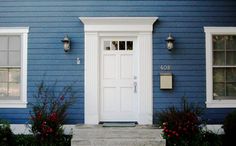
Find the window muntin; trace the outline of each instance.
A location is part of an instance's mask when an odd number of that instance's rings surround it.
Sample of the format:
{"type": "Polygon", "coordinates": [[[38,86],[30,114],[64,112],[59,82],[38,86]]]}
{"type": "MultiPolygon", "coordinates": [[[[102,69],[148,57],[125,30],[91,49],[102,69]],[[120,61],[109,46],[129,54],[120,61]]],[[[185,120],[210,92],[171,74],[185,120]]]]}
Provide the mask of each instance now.
{"type": "Polygon", "coordinates": [[[214,100],[223,99],[225,100],[230,99],[236,99],[236,48],[236,35],[212,35],[213,59],[213,98],[214,100]]]}
{"type": "Polygon", "coordinates": [[[20,82],[21,62],[21,36],[19,35],[1,35],[0,38],[0,100],[13,100],[20,99],[20,82]]]}

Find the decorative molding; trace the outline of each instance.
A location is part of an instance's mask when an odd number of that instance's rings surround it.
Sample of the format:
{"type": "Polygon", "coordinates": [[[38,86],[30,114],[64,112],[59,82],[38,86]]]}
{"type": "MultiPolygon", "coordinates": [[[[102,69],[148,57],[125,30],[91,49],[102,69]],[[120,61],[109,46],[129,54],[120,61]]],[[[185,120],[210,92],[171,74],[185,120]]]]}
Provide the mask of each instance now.
{"type": "Polygon", "coordinates": [[[236,106],[236,101],[234,100],[210,100],[206,102],[207,108],[235,108],[236,106]]]}
{"type": "Polygon", "coordinates": [[[236,27],[204,27],[204,32],[210,34],[235,34],[236,30],[236,27]]]}
{"type": "Polygon", "coordinates": [[[7,35],[12,34],[19,34],[20,33],[21,34],[30,32],[29,31],[29,27],[0,27],[0,34],[9,34],[7,35]]]}
{"type": "Polygon", "coordinates": [[[0,108],[26,108],[27,106],[27,102],[25,102],[21,100],[16,100],[12,101],[8,100],[3,100],[5,101],[0,101],[0,108]]]}
{"type": "Polygon", "coordinates": [[[153,29],[153,23],[159,18],[157,17],[79,17],[79,18],[84,24],[84,31],[87,32],[89,31],[94,32],[102,32],[106,31],[119,32],[123,31],[126,32],[131,32],[152,31],[153,29]]]}
{"type": "Polygon", "coordinates": [[[29,27],[0,27],[0,35],[13,35],[18,34],[16,35],[21,35],[21,76],[20,99],[18,100],[7,100],[1,101],[0,99],[0,108],[26,108],[27,106],[27,68],[28,44],[28,37],[29,27]]]}
{"type": "Polygon", "coordinates": [[[99,92],[100,88],[99,68],[100,64],[100,58],[99,60],[100,52],[99,50],[100,46],[100,41],[101,37],[109,36],[113,36],[133,37],[137,38],[137,48],[139,56],[139,73],[138,73],[140,77],[138,90],[140,94],[138,96],[138,120],[137,118],[139,124],[152,124],[153,111],[152,106],[153,102],[152,89],[152,37],[153,23],[159,18],[155,17],[78,17],[84,23],[85,39],[85,124],[98,124],[100,115],[100,108],[99,104],[100,96],[99,92]]]}
{"type": "Polygon", "coordinates": [[[205,47],[206,68],[206,107],[209,108],[235,108],[236,106],[236,100],[213,100],[213,70],[212,68],[213,62],[212,55],[213,57],[212,50],[212,35],[217,34],[226,34],[224,35],[231,34],[236,34],[236,27],[204,27],[205,37],[205,47]]]}

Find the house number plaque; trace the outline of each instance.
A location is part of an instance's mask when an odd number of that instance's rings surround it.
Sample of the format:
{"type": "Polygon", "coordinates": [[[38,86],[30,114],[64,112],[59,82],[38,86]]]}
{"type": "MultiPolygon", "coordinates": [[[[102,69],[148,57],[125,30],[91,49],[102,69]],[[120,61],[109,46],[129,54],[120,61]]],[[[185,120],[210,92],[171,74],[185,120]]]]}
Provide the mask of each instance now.
{"type": "Polygon", "coordinates": [[[160,70],[163,71],[170,71],[171,70],[171,66],[169,65],[160,65],[160,70]]]}

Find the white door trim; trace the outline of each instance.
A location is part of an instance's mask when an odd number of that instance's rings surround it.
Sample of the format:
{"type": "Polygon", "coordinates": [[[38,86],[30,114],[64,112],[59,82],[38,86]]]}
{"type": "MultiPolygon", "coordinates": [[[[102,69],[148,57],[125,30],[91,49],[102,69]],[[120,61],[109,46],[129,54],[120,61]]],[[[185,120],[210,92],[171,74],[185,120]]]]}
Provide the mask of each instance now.
{"type": "Polygon", "coordinates": [[[139,93],[138,102],[138,124],[152,124],[153,115],[153,111],[152,72],[152,37],[153,23],[159,18],[155,17],[80,17],[79,19],[84,23],[85,39],[85,83],[84,116],[85,124],[98,124],[100,120],[99,117],[99,99],[100,73],[99,67],[100,55],[100,36],[132,36],[137,38],[137,46],[139,61],[138,73],[139,79],[138,89],[139,93]]]}

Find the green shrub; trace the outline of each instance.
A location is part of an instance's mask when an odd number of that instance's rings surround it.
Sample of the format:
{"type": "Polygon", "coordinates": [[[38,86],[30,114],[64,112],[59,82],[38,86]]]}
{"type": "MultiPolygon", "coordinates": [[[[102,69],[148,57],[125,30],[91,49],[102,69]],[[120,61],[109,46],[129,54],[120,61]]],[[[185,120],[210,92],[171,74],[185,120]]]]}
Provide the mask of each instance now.
{"type": "Polygon", "coordinates": [[[196,135],[195,135],[190,142],[189,146],[222,146],[223,142],[222,144],[222,136],[220,135],[218,135],[212,132],[213,131],[206,130],[208,131],[202,130],[200,128],[200,132],[196,135]]]}
{"type": "Polygon", "coordinates": [[[0,120],[0,146],[11,146],[13,141],[13,134],[10,128],[10,126],[8,122],[3,120],[0,120]]]}
{"type": "Polygon", "coordinates": [[[36,139],[33,135],[28,135],[20,134],[18,135],[14,135],[14,142],[15,140],[14,145],[17,146],[30,146],[34,145],[37,146],[38,145],[36,139]]]}
{"type": "Polygon", "coordinates": [[[26,135],[20,134],[22,135],[15,135],[14,137],[15,141],[14,146],[70,146],[71,144],[71,140],[72,136],[70,135],[65,135],[61,136],[61,138],[56,142],[52,144],[42,144],[38,143],[38,142],[35,136],[33,135],[26,135]]]}
{"type": "Polygon", "coordinates": [[[224,141],[231,143],[235,140],[236,130],[236,110],[234,110],[234,111],[228,114],[225,119],[223,124],[223,128],[225,133],[225,138],[226,140],[224,141]]]}
{"type": "Polygon", "coordinates": [[[32,103],[32,110],[30,113],[31,117],[30,118],[30,122],[32,126],[30,127],[32,132],[37,139],[38,142],[42,145],[49,145],[57,143],[60,143],[64,137],[63,136],[63,129],[62,127],[66,119],[67,112],[66,114],[66,112],[69,107],[74,103],[75,99],[75,93],[72,89],[72,86],[65,86],[61,92],[57,93],[55,92],[56,86],[56,82],[51,86],[46,85],[43,81],[42,81],[37,88],[37,92],[34,96],[34,97],[37,101],[36,103],[32,103]]]}

